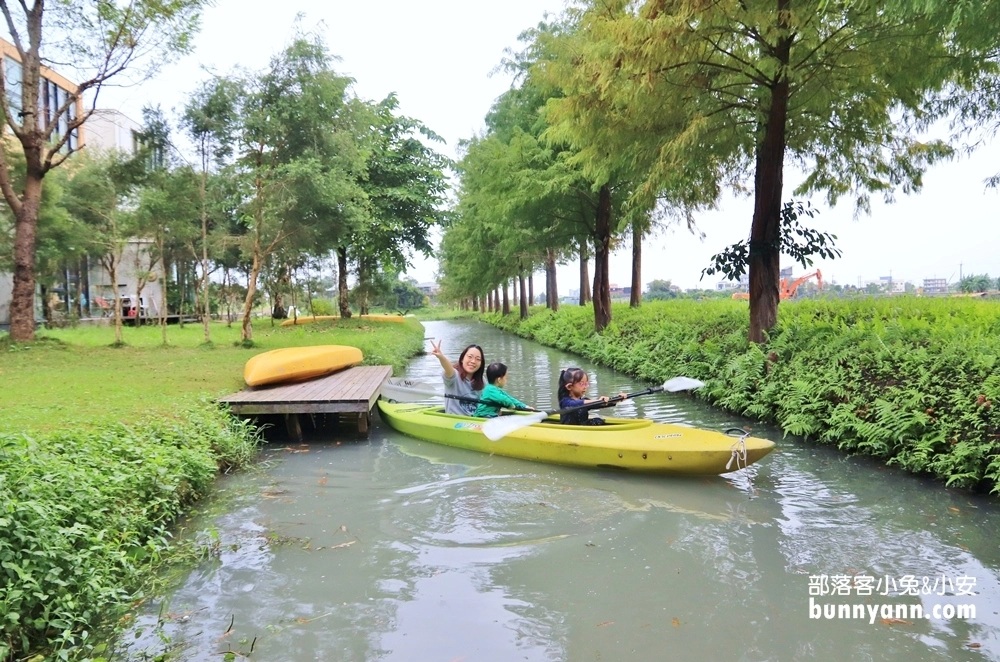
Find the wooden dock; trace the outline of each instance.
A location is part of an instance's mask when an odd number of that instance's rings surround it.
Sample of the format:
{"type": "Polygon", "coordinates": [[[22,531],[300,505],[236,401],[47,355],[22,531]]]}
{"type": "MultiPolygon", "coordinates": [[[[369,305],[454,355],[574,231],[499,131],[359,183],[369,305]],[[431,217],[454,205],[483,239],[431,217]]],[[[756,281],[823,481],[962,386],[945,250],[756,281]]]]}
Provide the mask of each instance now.
{"type": "Polygon", "coordinates": [[[392,374],[392,366],[357,366],[322,377],[302,382],[247,389],[219,399],[220,403],[228,405],[233,413],[240,416],[284,414],[289,435],[296,439],[302,439],[301,415],[336,414],[356,417],[358,433],[367,434],[370,426],[371,413],[379,395],[382,382],[392,374]]]}

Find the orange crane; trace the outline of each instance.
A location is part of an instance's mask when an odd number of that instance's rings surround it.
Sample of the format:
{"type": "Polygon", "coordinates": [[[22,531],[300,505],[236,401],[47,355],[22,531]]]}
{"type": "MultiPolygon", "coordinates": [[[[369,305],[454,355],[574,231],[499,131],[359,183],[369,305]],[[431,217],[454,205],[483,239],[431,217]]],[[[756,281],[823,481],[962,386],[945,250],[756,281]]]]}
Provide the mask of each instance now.
{"type": "MultiPolygon", "coordinates": [[[[822,272],[818,269],[794,279],[786,278],[781,279],[779,286],[779,296],[781,300],[789,299],[794,297],[799,286],[813,277],[817,280],[817,288],[822,289],[823,285],[822,272]]],[[[733,299],[749,300],[750,296],[748,292],[737,292],[732,295],[733,299]]]]}

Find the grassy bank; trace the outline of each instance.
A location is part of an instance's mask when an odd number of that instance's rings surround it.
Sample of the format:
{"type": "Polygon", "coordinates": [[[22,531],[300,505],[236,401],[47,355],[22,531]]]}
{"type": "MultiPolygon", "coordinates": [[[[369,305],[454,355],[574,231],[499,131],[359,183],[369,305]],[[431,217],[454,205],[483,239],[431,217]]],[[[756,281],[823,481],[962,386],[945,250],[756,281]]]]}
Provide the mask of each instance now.
{"type": "Polygon", "coordinates": [[[111,347],[114,332],[106,327],[84,327],[40,332],[36,343],[14,344],[0,337],[0,513],[0,660],[41,659],[101,659],[102,646],[93,642],[95,629],[105,626],[142,595],[142,586],[169,556],[170,527],[180,513],[210,490],[216,474],[253,460],[259,440],[254,430],[212,405],[213,398],[241,389],[243,364],[255,353],[281,347],[320,344],[343,344],[361,347],[367,363],[401,366],[423,347],[423,329],[417,321],[380,323],[351,320],[286,327],[257,324],[254,349],[238,346],[239,329],[217,324],[211,330],[213,344],[205,345],[201,326],[170,327],[165,347],[158,327],[125,328],[125,347],[111,347]]]}
{"type": "Polygon", "coordinates": [[[953,487],[1000,492],[1000,401],[1000,303],[983,300],[897,298],[850,300],[814,300],[781,304],[779,323],[764,346],[750,345],[746,340],[748,312],[744,301],[654,301],[634,310],[626,305],[613,306],[613,322],[601,335],[594,334],[592,309],[566,305],[556,313],[535,307],[527,320],[494,314],[484,316],[485,321],[541,343],[580,354],[597,363],[655,383],[682,373],[708,382],[698,395],[725,409],[781,426],[785,431],[850,452],[875,456],[913,473],[931,475],[953,487]]]}
{"type": "Polygon", "coordinates": [[[349,320],[282,327],[260,320],[255,327],[253,349],[239,346],[239,325],[212,324],[211,331],[212,344],[206,347],[202,325],[168,328],[168,346],[163,346],[159,327],[123,328],[125,347],[112,347],[113,331],[107,327],[82,327],[41,331],[35,344],[15,345],[0,340],[0,380],[18,386],[0,391],[0,429],[33,432],[42,432],[107,423],[174,416],[208,396],[215,397],[242,389],[242,367],[253,354],[282,347],[324,344],[341,344],[359,347],[365,355],[365,363],[390,365],[399,370],[409,356],[422,349],[422,327],[413,320],[403,324],[349,320]]]}

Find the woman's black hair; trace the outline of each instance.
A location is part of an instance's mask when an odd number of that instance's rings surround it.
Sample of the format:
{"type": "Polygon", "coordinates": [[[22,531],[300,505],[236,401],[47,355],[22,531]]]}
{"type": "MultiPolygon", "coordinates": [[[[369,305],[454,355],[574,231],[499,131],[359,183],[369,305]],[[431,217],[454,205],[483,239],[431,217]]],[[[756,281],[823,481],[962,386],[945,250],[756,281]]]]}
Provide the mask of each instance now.
{"type": "Polygon", "coordinates": [[[558,391],[557,396],[559,400],[570,397],[568,389],[569,386],[582,380],[586,373],[581,368],[568,368],[561,371],[559,379],[558,391]]]}
{"type": "Polygon", "coordinates": [[[458,362],[454,367],[458,373],[460,378],[471,381],[473,390],[480,391],[485,387],[483,375],[485,368],[485,353],[479,345],[473,344],[468,346],[461,352],[458,362]],[[479,350],[482,360],[476,371],[470,375],[465,370],[463,364],[464,359],[468,351],[473,348],[479,350]]]}

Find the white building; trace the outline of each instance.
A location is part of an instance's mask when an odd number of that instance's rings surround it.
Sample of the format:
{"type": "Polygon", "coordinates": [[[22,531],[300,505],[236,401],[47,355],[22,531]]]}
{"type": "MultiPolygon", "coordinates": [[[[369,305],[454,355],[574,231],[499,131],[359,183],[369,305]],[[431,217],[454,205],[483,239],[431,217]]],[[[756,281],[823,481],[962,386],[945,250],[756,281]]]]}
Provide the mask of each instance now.
{"type": "MultiPolygon", "coordinates": [[[[152,240],[135,238],[128,241],[117,261],[117,286],[111,284],[109,273],[92,259],[89,277],[91,301],[102,303],[135,296],[142,284],[140,315],[155,316],[159,315],[162,292],[162,268],[159,262],[151,259],[152,240]]],[[[96,109],[85,123],[85,149],[97,151],[119,151],[134,155],[141,146],[141,125],[119,111],[112,109],[96,109]]],[[[91,305],[93,315],[107,314],[108,308],[91,305]]],[[[123,314],[127,315],[129,305],[123,304],[123,314]]]]}
{"type": "Polygon", "coordinates": [[[139,142],[138,136],[141,130],[141,125],[117,110],[105,109],[95,109],[92,114],[85,122],[85,147],[89,149],[106,150],[114,149],[129,153],[134,153],[138,150],[139,142]]]}

